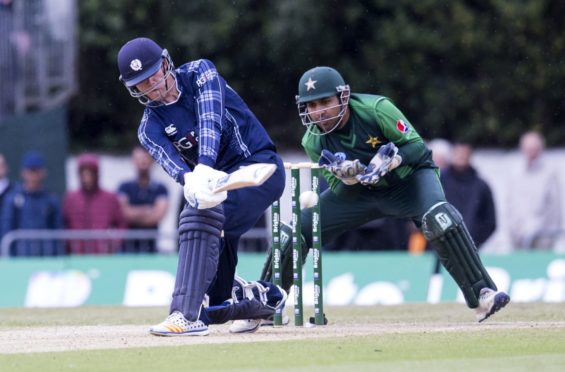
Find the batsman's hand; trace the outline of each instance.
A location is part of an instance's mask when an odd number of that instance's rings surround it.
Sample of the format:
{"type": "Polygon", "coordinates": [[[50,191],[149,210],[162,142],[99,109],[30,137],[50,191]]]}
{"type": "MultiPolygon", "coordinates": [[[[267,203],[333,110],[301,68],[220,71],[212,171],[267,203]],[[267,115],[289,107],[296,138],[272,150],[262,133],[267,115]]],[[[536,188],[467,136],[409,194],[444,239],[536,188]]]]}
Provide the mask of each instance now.
{"type": "Polygon", "coordinates": [[[357,183],[356,176],[362,174],[367,167],[357,159],[353,160],[346,160],[346,155],[342,152],[333,153],[323,148],[319,161],[319,165],[332,173],[344,183],[350,185],[357,183]]]}
{"type": "Polygon", "coordinates": [[[362,174],[356,176],[357,181],[363,185],[368,186],[373,186],[377,184],[383,176],[400,165],[402,162],[402,157],[398,153],[398,148],[394,143],[390,142],[380,147],[376,154],[372,159],[366,169],[362,174]]]}
{"type": "Polygon", "coordinates": [[[219,171],[202,164],[198,164],[192,172],[185,173],[184,178],[185,183],[183,188],[184,196],[187,201],[193,208],[202,209],[207,209],[215,207],[227,199],[227,191],[225,191],[214,193],[213,190],[219,179],[227,175],[225,172],[219,171]]]}

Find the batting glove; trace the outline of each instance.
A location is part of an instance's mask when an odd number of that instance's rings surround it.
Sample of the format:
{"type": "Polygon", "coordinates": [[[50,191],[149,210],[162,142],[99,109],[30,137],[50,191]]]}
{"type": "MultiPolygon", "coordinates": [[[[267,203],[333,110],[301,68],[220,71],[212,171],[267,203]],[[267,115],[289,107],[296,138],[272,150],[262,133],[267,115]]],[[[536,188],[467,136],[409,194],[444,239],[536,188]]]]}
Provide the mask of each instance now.
{"type": "Polygon", "coordinates": [[[227,199],[227,191],[215,193],[212,191],[219,179],[228,175],[224,172],[216,170],[206,165],[199,164],[195,167],[193,172],[185,173],[184,178],[185,183],[183,190],[185,198],[190,205],[194,208],[203,209],[207,209],[215,207],[227,199]]]}
{"type": "Polygon", "coordinates": [[[357,181],[363,185],[368,186],[373,186],[377,184],[383,176],[400,165],[402,161],[402,157],[398,153],[398,148],[394,143],[390,142],[380,147],[376,155],[371,160],[364,173],[356,176],[357,181]]]}
{"type": "Polygon", "coordinates": [[[357,159],[353,160],[346,160],[346,155],[342,152],[333,153],[328,150],[323,149],[319,161],[319,165],[333,174],[343,182],[349,186],[358,182],[355,176],[362,174],[367,167],[357,159]]]}

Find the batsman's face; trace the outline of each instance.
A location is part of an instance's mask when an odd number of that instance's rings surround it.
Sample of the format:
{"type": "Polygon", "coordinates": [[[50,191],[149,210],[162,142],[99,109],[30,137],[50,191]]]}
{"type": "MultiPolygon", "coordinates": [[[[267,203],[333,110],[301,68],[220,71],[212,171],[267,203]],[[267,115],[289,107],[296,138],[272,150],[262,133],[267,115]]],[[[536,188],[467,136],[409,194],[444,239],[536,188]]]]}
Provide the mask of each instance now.
{"type": "Polygon", "coordinates": [[[341,118],[342,106],[338,97],[336,96],[332,96],[312,101],[306,103],[307,112],[312,122],[314,122],[323,132],[327,132],[333,129],[341,118]]]}
{"type": "Polygon", "coordinates": [[[164,61],[161,68],[153,75],[147,79],[136,85],[136,89],[143,95],[152,101],[167,103],[175,101],[178,95],[178,90],[173,89],[176,85],[175,79],[166,67],[167,61],[164,61]]]}

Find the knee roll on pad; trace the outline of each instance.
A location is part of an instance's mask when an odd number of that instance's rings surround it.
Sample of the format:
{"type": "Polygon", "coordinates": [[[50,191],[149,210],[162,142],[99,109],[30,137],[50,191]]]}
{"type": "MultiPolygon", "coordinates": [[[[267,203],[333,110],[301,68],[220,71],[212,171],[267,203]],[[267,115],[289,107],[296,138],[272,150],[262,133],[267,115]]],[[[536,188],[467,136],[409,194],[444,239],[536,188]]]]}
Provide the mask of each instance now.
{"type": "MultiPolygon", "coordinates": [[[[281,247],[281,273],[282,283],[281,287],[288,293],[293,284],[293,269],[292,236],[292,227],[285,223],[281,223],[280,235],[281,247]]],[[[265,281],[272,282],[272,249],[269,249],[260,279],[265,281]]],[[[301,244],[303,264],[306,260],[309,249],[306,243],[304,236],[301,236],[301,244]]]]}
{"type": "Polygon", "coordinates": [[[496,287],[482,263],[479,256],[475,245],[465,225],[461,215],[454,206],[445,202],[433,206],[424,215],[422,221],[422,230],[424,235],[436,250],[443,265],[453,278],[461,290],[469,307],[474,308],[478,306],[479,293],[482,288],[488,287],[496,290],[496,287]]]}
{"type": "Polygon", "coordinates": [[[208,209],[202,209],[202,210],[194,208],[187,204],[187,205],[180,214],[179,223],[179,235],[181,235],[192,230],[207,232],[211,234],[220,236],[225,221],[225,217],[223,212],[223,208],[220,204],[216,207],[208,209]]]}

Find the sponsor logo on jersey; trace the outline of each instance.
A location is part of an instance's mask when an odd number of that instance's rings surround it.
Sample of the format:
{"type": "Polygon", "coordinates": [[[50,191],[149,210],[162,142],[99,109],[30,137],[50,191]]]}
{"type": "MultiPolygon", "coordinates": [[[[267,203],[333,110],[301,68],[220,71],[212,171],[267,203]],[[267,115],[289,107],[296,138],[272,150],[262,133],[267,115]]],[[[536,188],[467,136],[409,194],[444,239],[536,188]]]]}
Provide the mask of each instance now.
{"type": "Polygon", "coordinates": [[[195,132],[196,131],[190,131],[186,136],[173,143],[175,147],[180,152],[194,148],[198,143],[198,137],[195,132]]]}
{"type": "Polygon", "coordinates": [[[403,133],[407,133],[410,129],[410,127],[401,119],[399,119],[396,124],[396,127],[399,132],[403,133]]]}
{"type": "Polygon", "coordinates": [[[196,81],[196,85],[197,83],[198,87],[201,87],[207,82],[214,79],[214,78],[218,76],[218,75],[217,71],[210,70],[206,70],[208,71],[203,72],[196,81]]]}
{"type": "Polygon", "coordinates": [[[165,131],[167,135],[168,136],[173,136],[177,133],[177,129],[172,122],[169,126],[165,127],[165,131]]]}
{"type": "Polygon", "coordinates": [[[135,59],[130,62],[130,68],[134,71],[138,71],[142,70],[142,64],[140,60],[139,59],[135,59]]]}

